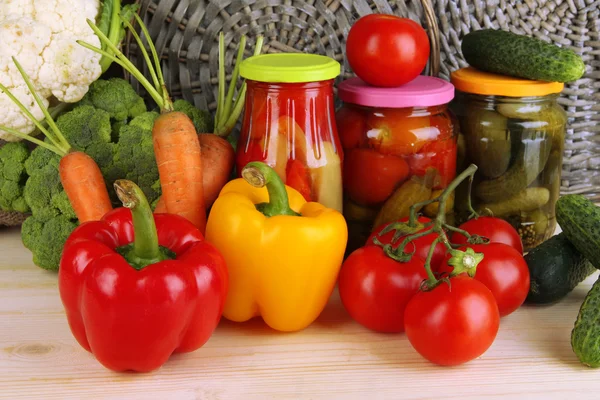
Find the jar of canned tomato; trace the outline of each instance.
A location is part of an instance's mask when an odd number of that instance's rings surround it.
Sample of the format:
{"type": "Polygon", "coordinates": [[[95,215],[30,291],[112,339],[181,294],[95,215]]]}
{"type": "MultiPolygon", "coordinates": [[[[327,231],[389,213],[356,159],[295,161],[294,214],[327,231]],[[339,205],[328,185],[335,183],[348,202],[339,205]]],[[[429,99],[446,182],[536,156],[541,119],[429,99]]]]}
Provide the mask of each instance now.
{"type": "MultiPolygon", "coordinates": [[[[556,228],[554,208],[560,194],[561,170],[567,119],[566,112],[557,102],[560,93],[564,87],[562,83],[527,80],[484,72],[469,67],[452,72],[451,79],[457,90],[456,97],[451,106],[460,122],[460,129],[465,145],[465,164],[473,163],[478,166],[470,197],[476,212],[500,217],[511,223],[520,234],[526,252],[552,236],[556,228]]],[[[468,214],[468,185],[462,185],[457,191],[456,207],[457,217],[464,219],[468,214]]]]}
{"type": "Polygon", "coordinates": [[[343,154],[335,122],[334,95],[333,88],[334,80],[340,73],[340,64],[329,57],[311,54],[294,54],[279,53],[261,55],[248,58],[240,66],[240,74],[247,82],[245,109],[236,156],[236,168],[238,175],[245,165],[252,161],[262,161],[271,166],[278,174],[285,184],[299,191],[307,201],[314,201],[342,212],[343,203],[342,180],[342,168],[343,154]]]}
{"type": "MultiPolygon", "coordinates": [[[[349,229],[349,252],[364,245],[372,230],[389,222],[407,217],[411,206],[438,196],[455,177],[457,152],[457,122],[447,106],[454,96],[454,85],[437,77],[419,76],[414,80],[400,87],[386,88],[369,86],[358,78],[349,79],[339,84],[338,97],[344,102],[336,114],[336,121],[344,153],[343,183],[344,187],[344,213],[349,229]]],[[[437,202],[418,211],[430,217],[437,216],[437,202]]],[[[451,197],[445,212],[450,213],[454,204],[451,197]]]]}

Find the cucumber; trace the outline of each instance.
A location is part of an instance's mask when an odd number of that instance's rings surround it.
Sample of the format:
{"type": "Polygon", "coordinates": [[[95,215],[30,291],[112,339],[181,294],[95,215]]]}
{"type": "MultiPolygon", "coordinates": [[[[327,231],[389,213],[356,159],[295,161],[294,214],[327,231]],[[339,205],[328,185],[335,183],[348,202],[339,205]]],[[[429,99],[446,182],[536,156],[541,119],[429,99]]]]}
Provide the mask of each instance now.
{"type": "Polygon", "coordinates": [[[527,79],[554,82],[570,82],[581,78],[585,72],[585,65],[581,57],[570,49],[562,48],[532,37],[501,30],[484,29],[471,32],[463,38],[461,48],[464,57],[471,66],[483,71],[527,79]]]}
{"type": "Polygon", "coordinates": [[[571,334],[571,347],[582,364],[594,368],[600,367],[600,278],[598,278],[586,296],[581,306],[571,334]]]}
{"type": "Polygon", "coordinates": [[[538,209],[546,204],[550,198],[550,193],[548,189],[539,187],[532,187],[524,190],[515,195],[498,202],[490,203],[483,203],[478,206],[478,212],[483,213],[486,211],[489,212],[496,217],[505,217],[523,212],[529,212],[538,209]]]}
{"type": "Polygon", "coordinates": [[[557,201],[555,206],[557,222],[569,240],[595,267],[600,269],[600,208],[584,196],[577,194],[568,194],[560,197],[557,201]]]}
{"type": "Polygon", "coordinates": [[[564,233],[560,233],[544,242],[532,250],[524,257],[530,271],[530,290],[525,302],[533,304],[545,304],[555,302],[562,299],[591,274],[596,271],[595,267],[573,246],[564,233]]]}

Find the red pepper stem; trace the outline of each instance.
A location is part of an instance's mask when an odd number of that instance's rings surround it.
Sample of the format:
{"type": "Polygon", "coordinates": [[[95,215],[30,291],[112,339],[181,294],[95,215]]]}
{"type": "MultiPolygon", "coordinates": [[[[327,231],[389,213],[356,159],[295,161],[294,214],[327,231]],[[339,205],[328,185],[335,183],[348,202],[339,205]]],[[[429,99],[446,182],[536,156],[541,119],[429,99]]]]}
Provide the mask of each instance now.
{"type": "Polygon", "coordinates": [[[285,185],[274,169],[262,162],[250,162],[245,166],[241,172],[242,177],[251,185],[258,188],[266,187],[269,195],[269,202],[256,205],[257,209],[266,216],[269,217],[281,215],[296,216],[300,215],[290,208],[288,196],[285,185]]]}
{"type": "Polygon", "coordinates": [[[132,214],[133,227],[134,231],[134,241],[133,246],[124,256],[129,263],[137,267],[141,268],[147,265],[155,263],[165,259],[159,248],[158,236],[153,214],[150,206],[142,190],[134,183],[128,180],[117,180],[114,184],[115,190],[124,207],[129,208],[132,214]]]}

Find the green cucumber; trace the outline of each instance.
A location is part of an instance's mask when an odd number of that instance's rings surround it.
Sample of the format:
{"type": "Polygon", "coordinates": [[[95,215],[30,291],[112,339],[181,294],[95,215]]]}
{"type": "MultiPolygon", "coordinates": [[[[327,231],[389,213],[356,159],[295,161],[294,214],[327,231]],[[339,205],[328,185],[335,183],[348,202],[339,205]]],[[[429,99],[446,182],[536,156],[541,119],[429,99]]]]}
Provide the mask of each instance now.
{"type": "Polygon", "coordinates": [[[586,296],[581,306],[571,334],[571,346],[574,352],[582,364],[594,368],[600,367],[600,278],[598,278],[586,296]]]}
{"type": "Polygon", "coordinates": [[[497,217],[505,217],[523,212],[528,212],[536,210],[545,205],[550,200],[550,193],[548,189],[540,187],[531,187],[520,192],[516,195],[494,203],[483,203],[478,206],[478,212],[483,213],[488,212],[497,217]]]}
{"type": "Polygon", "coordinates": [[[557,201],[555,206],[557,222],[569,240],[595,267],[600,269],[600,207],[598,207],[590,200],[583,195],[575,194],[568,194],[560,197],[557,201]]]}
{"type": "Polygon", "coordinates": [[[570,49],[560,47],[529,36],[517,34],[503,30],[484,29],[471,32],[463,38],[461,48],[465,60],[473,67],[483,71],[527,79],[554,82],[570,82],[581,78],[585,72],[585,65],[581,57],[570,49]]]}
{"type": "Polygon", "coordinates": [[[573,246],[564,233],[561,233],[552,237],[533,249],[524,257],[530,271],[530,291],[525,302],[535,304],[545,304],[554,302],[562,299],[591,274],[596,271],[595,267],[573,246]]]}

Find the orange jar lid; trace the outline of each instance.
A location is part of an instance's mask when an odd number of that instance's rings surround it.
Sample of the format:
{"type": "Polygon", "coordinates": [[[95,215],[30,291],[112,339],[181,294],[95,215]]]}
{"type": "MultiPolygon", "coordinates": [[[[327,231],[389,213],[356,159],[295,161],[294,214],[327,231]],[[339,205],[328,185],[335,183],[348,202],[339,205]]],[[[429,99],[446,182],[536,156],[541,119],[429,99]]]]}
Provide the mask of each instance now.
{"type": "Polygon", "coordinates": [[[538,81],[518,78],[480,71],[472,67],[468,67],[454,71],[451,75],[451,81],[455,88],[461,92],[484,95],[493,95],[511,97],[521,97],[542,96],[559,93],[563,90],[565,84],[558,82],[554,82],[538,81]]]}

